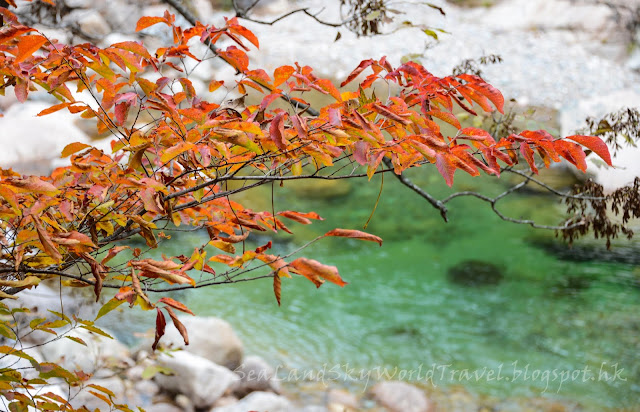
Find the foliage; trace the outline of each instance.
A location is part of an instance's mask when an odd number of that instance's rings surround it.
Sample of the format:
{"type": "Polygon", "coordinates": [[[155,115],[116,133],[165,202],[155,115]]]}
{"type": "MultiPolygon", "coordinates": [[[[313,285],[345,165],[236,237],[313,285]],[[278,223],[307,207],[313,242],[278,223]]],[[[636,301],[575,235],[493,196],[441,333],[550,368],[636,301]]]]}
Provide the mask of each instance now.
{"type": "MultiPolygon", "coordinates": [[[[364,60],[340,86],[345,86],[366,73],[356,92],[340,91],[331,81],[317,77],[309,66],[287,65],[276,68],[272,75],[261,69],[249,69],[248,47],[259,47],[258,38],[232,17],[219,27],[197,23],[188,29],[177,26],[172,13],[139,19],[137,32],[159,24],[167,29],[174,42],[150,51],[139,42],[125,41],[102,48],[92,44],[64,45],[21,23],[8,9],[0,9],[6,24],[0,32],[0,94],[11,88],[22,103],[33,93],[48,94],[59,101],[38,115],[42,116],[64,109],[85,119],[95,119],[98,131],[112,133],[111,154],[80,142],[67,145],[61,156],[70,158],[70,166],[55,169],[50,176],[22,176],[10,170],[0,169],[1,298],[14,299],[17,293],[46,279],[60,278],[63,288],[92,287],[97,300],[106,288],[119,290],[98,314],[98,318],[124,302],[156,313],[156,346],[166,327],[165,312],[188,343],[188,336],[175,311],[193,314],[185,305],[167,296],[153,302],[148,292],[167,292],[271,277],[275,296],[280,304],[282,278],[298,274],[319,287],[325,282],[346,285],[337,268],[309,258],[270,254],[271,240],[249,251],[244,243],[251,234],[290,233],[290,223],[307,224],[322,218],[312,211],[255,211],[231,199],[232,195],[261,186],[297,179],[344,179],[389,172],[399,176],[408,168],[433,165],[451,187],[457,169],[478,177],[482,172],[495,176],[524,159],[525,168],[537,174],[536,153],[545,168],[563,158],[582,171],[586,170],[584,146],[611,164],[608,148],[598,137],[577,135],[559,139],[542,130],[514,133],[497,140],[484,129],[462,128],[454,113],[459,108],[469,113],[503,111],[504,99],[500,92],[477,75],[463,73],[439,78],[412,61],[395,68],[386,58],[364,60]],[[250,88],[262,96],[258,104],[234,108],[198,95],[188,75],[211,50],[236,69],[240,76],[233,86],[214,79],[209,84],[210,93],[225,87],[244,96],[250,88]],[[187,226],[208,231],[210,242],[159,261],[143,257],[148,250],[158,248],[171,228],[187,226]],[[330,96],[334,101],[312,116],[304,96],[311,91],[330,96]],[[378,82],[395,83],[400,92],[383,100],[370,91],[378,82]],[[455,135],[446,135],[441,128],[442,121],[456,128],[455,135]],[[119,254],[126,256],[126,265],[109,264],[119,254]],[[128,241],[142,238],[147,248],[132,247],[128,241]],[[224,39],[235,44],[222,49],[212,46],[224,39]],[[289,102],[286,110],[275,105],[280,98],[289,102]],[[79,96],[89,96],[93,101],[82,101],[79,96]],[[262,267],[267,274],[254,274],[262,267]]],[[[25,410],[36,405],[41,409],[73,410],[66,400],[51,394],[29,396],[29,389],[58,378],[73,386],[82,386],[89,376],[30,359],[17,345],[20,338],[15,320],[2,320],[0,330],[15,346],[0,346],[0,352],[29,360],[39,377],[27,380],[13,367],[0,371],[0,394],[11,403],[10,410],[25,410]]],[[[60,320],[29,325],[56,335],[55,329],[73,325],[101,333],[93,323],[59,314],[60,320]]],[[[379,237],[354,229],[334,229],[311,242],[327,237],[343,237],[383,243],[379,237]]],[[[94,387],[94,394],[110,404],[109,393],[94,387]]],[[[115,409],[128,410],[127,405],[113,405],[115,409]]],[[[7,307],[0,307],[4,314],[13,315],[7,307]]]]}

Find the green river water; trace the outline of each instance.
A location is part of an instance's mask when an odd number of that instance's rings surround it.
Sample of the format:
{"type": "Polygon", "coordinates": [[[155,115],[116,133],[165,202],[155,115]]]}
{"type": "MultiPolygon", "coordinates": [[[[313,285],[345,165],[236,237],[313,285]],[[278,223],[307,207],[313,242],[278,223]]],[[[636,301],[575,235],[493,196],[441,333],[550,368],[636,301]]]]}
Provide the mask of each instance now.
{"type": "MultiPolygon", "coordinates": [[[[327,283],[319,289],[302,277],[282,280],[282,306],[278,308],[269,280],[207,288],[177,296],[199,315],[218,316],[230,322],[243,340],[247,353],[261,355],[270,362],[285,380],[304,375],[332,385],[338,376],[347,387],[362,388],[369,378],[417,380],[426,388],[459,385],[472,392],[498,397],[545,397],[575,400],[595,411],[607,407],[638,407],[640,396],[640,288],[634,275],[635,247],[614,248],[615,260],[601,248],[569,251],[549,233],[499,220],[484,202],[471,198],[458,198],[450,202],[450,222],[445,224],[433,208],[390,176],[385,179],[381,200],[367,230],[384,238],[384,245],[331,237],[309,247],[301,254],[338,267],[348,285],[343,288],[327,283]],[[465,286],[452,283],[446,275],[449,268],[469,258],[494,263],[505,276],[497,285],[465,286]],[[535,244],[554,244],[565,259],[535,244]]],[[[300,238],[294,243],[278,234],[273,252],[281,254],[334,227],[361,229],[371,213],[380,189],[380,177],[349,182],[346,190],[337,185],[313,184],[275,186],[275,210],[316,211],[327,220],[307,226],[289,224],[300,238]]],[[[524,192],[506,199],[500,208],[511,216],[532,218],[555,224],[562,215],[556,199],[524,192]]],[[[495,195],[505,189],[506,179],[472,178],[457,172],[455,190],[477,189],[495,195]]],[[[408,175],[440,198],[451,192],[434,168],[421,168],[408,175]]],[[[207,240],[204,233],[177,234],[165,248],[164,253],[185,253],[207,240]]],[[[265,188],[264,199],[254,195],[244,206],[260,210],[271,210],[270,188],[265,188]]],[[[145,312],[144,321],[150,325],[153,317],[145,312]]]]}

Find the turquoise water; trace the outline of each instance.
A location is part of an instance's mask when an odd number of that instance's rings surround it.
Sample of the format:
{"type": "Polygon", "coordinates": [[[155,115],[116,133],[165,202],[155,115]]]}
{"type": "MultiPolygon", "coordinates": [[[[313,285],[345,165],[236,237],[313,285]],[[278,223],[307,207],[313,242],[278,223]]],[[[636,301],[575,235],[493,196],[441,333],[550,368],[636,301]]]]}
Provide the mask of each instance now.
{"type": "MultiPolygon", "coordinates": [[[[325,239],[301,253],[337,267],[348,284],[344,289],[328,283],[319,289],[302,277],[282,280],[282,307],[276,304],[270,280],[207,288],[178,296],[198,314],[222,317],[232,324],[245,343],[247,353],[259,354],[278,367],[281,378],[289,379],[305,374],[330,381],[339,377],[347,386],[360,387],[377,378],[417,380],[427,389],[434,386],[462,385],[471,392],[499,397],[538,396],[576,400],[591,408],[638,406],[640,395],[640,365],[638,361],[640,321],[640,289],[632,284],[634,265],[589,259],[588,254],[581,262],[562,260],[534,244],[553,241],[553,234],[501,221],[479,199],[457,198],[449,204],[451,222],[445,225],[438,212],[387,175],[381,200],[367,231],[385,238],[384,246],[340,238],[325,239]],[[449,268],[468,259],[488,261],[500,267],[505,278],[496,285],[469,287],[451,283],[446,275],[449,268]]],[[[314,187],[289,185],[274,188],[276,210],[318,211],[326,220],[309,226],[289,225],[301,238],[295,242],[285,236],[277,235],[273,253],[278,254],[293,250],[304,241],[335,227],[361,229],[371,213],[380,189],[380,179],[351,181],[346,192],[331,186],[314,187]],[[308,197],[320,190],[325,196],[308,197]]],[[[533,217],[547,223],[556,223],[561,213],[554,199],[532,194],[520,194],[509,199],[501,208],[515,217],[533,217]]],[[[505,183],[494,179],[473,179],[456,174],[457,190],[478,189],[490,195],[503,191],[505,183]]],[[[178,234],[163,252],[180,254],[207,240],[205,233],[178,234]]],[[[409,174],[420,185],[441,197],[450,191],[431,170],[423,169],[409,174]]],[[[271,201],[255,197],[244,200],[247,207],[271,209],[271,201]]],[[[264,188],[266,198],[272,189],[264,188]]]]}

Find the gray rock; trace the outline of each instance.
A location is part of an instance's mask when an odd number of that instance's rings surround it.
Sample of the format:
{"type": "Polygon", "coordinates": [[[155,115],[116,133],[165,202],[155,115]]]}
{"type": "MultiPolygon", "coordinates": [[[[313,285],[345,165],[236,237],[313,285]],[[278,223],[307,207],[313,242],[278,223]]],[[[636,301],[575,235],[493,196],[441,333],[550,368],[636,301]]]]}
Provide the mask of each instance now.
{"type": "Polygon", "coordinates": [[[86,344],[86,346],[65,338],[62,338],[46,344],[41,347],[42,354],[45,360],[49,362],[54,362],[66,369],[71,370],[81,370],[87,373],[92,373],[98,377],[103,377],[114,374],[109,369],[117,365],[133,365],[128,348],[118,341],[114,339],[110,339],[101,336],[82,328],[78,328],[66,335],[81,338],[86,344]]]}
{"type": "MultiPolygon", "coordinates": [[[[86,135],[72,124],[73,116],[63,110],[46,116],[36,117],[37,113],[51,106],[56,103],[32,102],[12,105],[0,119],[0,128],[3,132],[0,136],[0,144],[3,149],[0,153],[0,164],[7,168],[11,167],[20,173],[33,174],[49,174],[59,159],[61,151],[67,144],[78,141],[86,141],[86,135]],[[46,131],[46,138],[43,138],[43,131],[46,131]]],[[[14,91],[7,91],[8,94],[14,91]]]]}
{"type": "Polygon", "coordinates": [[[245,412],[249,411],[262,412],[292,412],[294,408],[291,402],[284,397],[268,392],[254,392],[242,399],[237,404],[221,407],[212,408],[209,412],[245,412]]]}
{"type": "Polygon", "coordinates": [[[158,403],[154,404],[148,409],[149,411],[158,412],[184,412],[181,408],[175,405],[168,403],[163,403],[165,402],[161,403],[158,403]]]}
{"type": "Polygon", "coordinates": [[[182,394],[189,398],[195,407],[200,408],[208,407],[225,394],[232,390],[239,380],[238,376],[229,370],[206,359],[185,351],[179,351],[170,354],[163,353],[158,356],[158,364],[173,370],[173,375],[158,374],[153,378],[162,388],[170,392],[182,394]]]}
{"type": "Polygon", "coordinates": [[[67,7],[72,8],[85,8],[83,9],[89,8],[95,5],[95,1],[93,0],[64,0],[64,3],[67,7]]]}
{"type": "Polygon", "coordinates": [[[107,22],[97,10],[84,10],[76,9],[70,13],[65,19],[78,25],[78,26],[82,33],[92,38],[100,39],[109,34],[112,30],[107,22]]]}
{"type": "Polygon", "coordinates": [[[224,396],[219,399],[213,404],[213,408],[217,408],[221,407],[230,406],[236,404],[239,400],[237,397],[233,396],[224,396]]]}
{"type": "MultiPolygon", "coordinates": [[[[188,352],[204,358],[233,370],[239,366],[242,360],[243,352],[243,345],[229,323],[221,319],[213,317],[203,317],[183,316],[179,319],[187,328],[190,344],[186,347],[182,337],[173,325],[168,326],[165,334],[159,343],[162,347],[174,349],[183,349],[188,352]]],[[[152,340],[144,344],[141,349],[150,351],[152,340]]]]}
{"type": "Polygon", "coordinates": [[[433,412],[434,406],[424,393],[424,392],[416,387],[405,382],[397,381],[390,381],[388,382],[381,382],[375,385],[370,392],[371,397],[381,406],[385,407],[391,412],[433,412]]]}
{"type": "Polygon", "coordinates": [[[178,407],[184,412],[195,412],[195,407],[191,399],[183,394],[178,394],[175,398],[175,402],[178,407]]]}
{"type": "Polygon", "coordinates": [[[273,380],[276,371],[263,359],[257,356],[249,356],[245,358],[240,366],[233,371],[240,376],[240,382],[234,392],[242,397],[251,392],[258,391],[270,391],[279,392],[280,388],[277,381],[273,380]]]}

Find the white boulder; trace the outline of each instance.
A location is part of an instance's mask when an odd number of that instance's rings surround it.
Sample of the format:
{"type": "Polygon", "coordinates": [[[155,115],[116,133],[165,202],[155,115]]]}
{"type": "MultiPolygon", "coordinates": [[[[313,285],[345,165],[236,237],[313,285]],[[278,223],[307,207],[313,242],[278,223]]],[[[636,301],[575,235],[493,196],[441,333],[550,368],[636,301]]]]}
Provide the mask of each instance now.
{"type": "Polygon", "coordinates": [[[157,374],[154,379],[163,389],[171,392],[182,394],[189,398],[196,408],[208,407],[225,394],[232,390],[239,380],[238,376],[229,370],[206,359],[185,351],[178,351],[170,354],[166,353],[161,353],[158,358],[158,364],[171,370],[174,375],[157,374]]]}

